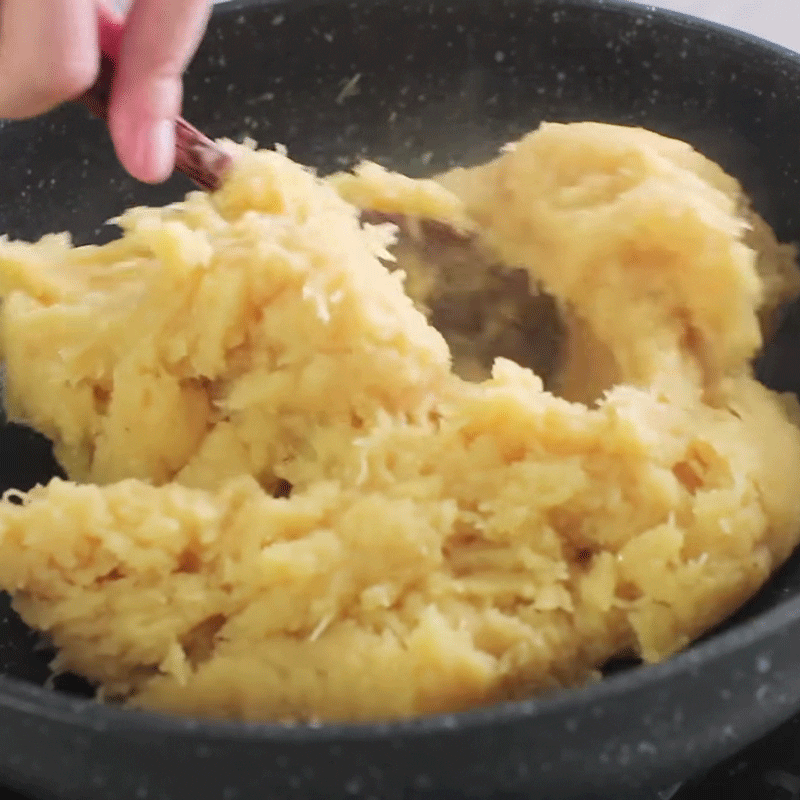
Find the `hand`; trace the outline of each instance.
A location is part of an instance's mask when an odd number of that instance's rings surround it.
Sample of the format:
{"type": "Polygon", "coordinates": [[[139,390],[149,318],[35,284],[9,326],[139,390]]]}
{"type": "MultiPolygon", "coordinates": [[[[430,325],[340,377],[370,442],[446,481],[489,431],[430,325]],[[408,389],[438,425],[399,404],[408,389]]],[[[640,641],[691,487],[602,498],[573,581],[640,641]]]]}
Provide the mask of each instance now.
{"type": "Polygon", "coordinates": [[[108,121],[116,152],[123,166],[138,180],[154,183],[167,179],[174,169],[175,146],[174,121],[180,114],[182,99],[182,75],[205,31],[212,0],[133,0],[126,20],[97,0],[0,0],[0,118],[27,118],[41,114],[66,101],[78,97],[93,84],[97,76],[100,50],[117,57],[117,69],[110,101],[108,121]]]}

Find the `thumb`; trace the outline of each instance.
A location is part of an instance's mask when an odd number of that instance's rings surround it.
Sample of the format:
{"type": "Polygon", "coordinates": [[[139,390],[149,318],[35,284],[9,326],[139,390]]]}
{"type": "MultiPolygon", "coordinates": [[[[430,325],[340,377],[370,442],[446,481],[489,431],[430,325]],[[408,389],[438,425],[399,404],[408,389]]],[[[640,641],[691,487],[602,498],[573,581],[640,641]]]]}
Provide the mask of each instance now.
{"type": "MultiPolygon", "coordinates": [[[[110,102],[108,119],[112,137],[120,161],[132,175],[142,181],[155,183],[167,179],[174,169],[175,149],[175,119],[180,115],[182,100],[182,75],[205,31],[211,4],[210,0],[134,0],[118,43],[117,66],[110,102]]],[[[106,22],[101,25],[101,42],[113,53],[115,29],[106,22]]]]}

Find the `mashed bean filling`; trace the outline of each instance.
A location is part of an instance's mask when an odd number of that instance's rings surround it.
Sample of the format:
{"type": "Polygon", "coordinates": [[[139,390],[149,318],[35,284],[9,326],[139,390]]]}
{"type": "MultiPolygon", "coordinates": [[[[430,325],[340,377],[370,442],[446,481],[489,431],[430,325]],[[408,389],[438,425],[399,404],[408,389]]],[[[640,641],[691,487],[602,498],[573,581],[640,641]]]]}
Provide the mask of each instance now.
{"type": "Polygon", "coordinates": [[[688,146],[643,130],[585,123],[542,126],[487,164],[419,182],[366,163],[352,173],[320,178],[283,155],[226,143],[238,164],[223,188],[162,208],[133,208],[120,217],[121,238],[103,246],[73,247],[67,235],[48,235],[35,244],[0,241],[0,331],[8,414],[49,436],[69,476],[0,503],[0,580],[23,619],[59,647],[54,669],[76,671],[97,684],[104,698],[173,713],[241,719],[383,719],[461,709],[587,682],[608,658],[627,651],[653,662],[667,657],[731,613],[757,590],[800,540],[800,411],[793,397],[775,395],[753,379],[750,366],[777,307],[798,294],[794,255],[749,208],[738,183],[688,146]],[[402,228],[361,215],[367,209],[405,220],[402,228]],[[432,239],[422,218],[443,227],[432,239]]]}

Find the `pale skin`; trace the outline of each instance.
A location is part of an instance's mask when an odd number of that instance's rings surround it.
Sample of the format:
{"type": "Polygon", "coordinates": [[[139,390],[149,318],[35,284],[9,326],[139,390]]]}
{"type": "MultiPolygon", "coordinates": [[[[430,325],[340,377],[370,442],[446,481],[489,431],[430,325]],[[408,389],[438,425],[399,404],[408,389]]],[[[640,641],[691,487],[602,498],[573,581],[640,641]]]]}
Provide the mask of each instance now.
{"type": "Polygon", "coordinates": [[[40,115],[65,102],[81,95],[96,80],[101,50],[116,56],[117,68],[111,96],[108,121],[113,143],[120,162],[131,175],[144,182],[157,183],[169,177],[175,167],[174,119],[180,115],[182,100],[182,76],[205,31],[212,0],[133,0],[126,19],[101,0],[0,0],[0,118],[23,119],[40,115]]]}

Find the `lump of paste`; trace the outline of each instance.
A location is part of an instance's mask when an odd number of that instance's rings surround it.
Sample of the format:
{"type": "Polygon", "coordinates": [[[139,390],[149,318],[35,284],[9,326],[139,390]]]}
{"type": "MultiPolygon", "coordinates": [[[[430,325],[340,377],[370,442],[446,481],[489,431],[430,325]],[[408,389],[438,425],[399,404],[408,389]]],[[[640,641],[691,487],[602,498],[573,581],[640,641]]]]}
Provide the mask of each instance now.
{"type": "MultiPolygon", "coordinates": [[[[321,179],[280,154],[226,144],[237,164],[222,190],[159,209],[133,209],[121,217],[122,238],[105,246],[73,248],[66,236],[0,244],[0,331],[8,412],[51,437],[70,478],[7,496],[0,506],[0,582],[29,626],[47,633],[59,649],[55,668],[83,673],[111,700],[175,713],[241,719],[384,719],[467,708],[586,682],[608,658],[626,651],[653,662],[668,656],[732,612],[757,590],[800,540],[800,415],[795,399],[774,394],[753,380],[749,367],[774,308],[797,292],[793,255],[750,210],[737,183],[689,147],[645,131],[579,123],[543,126],[487,165],[420,182],[366,164],[353,174],[321,179]],[[547,292],[557,305],[565,333],[554,395],[530,368],[503,357],[470,381],[453,372],[449,344],[425,316],[455,278],[474,303],[479,279],[418,261],[403,263],[394,224],[364,222],[362,208],[448,225],[481,253],[472,269],[492,262],[529,277],[522,290],[547,292]]],[[[510,325],[519,306],[492,295],[492,309],[505,309],[510,325]]]]}

